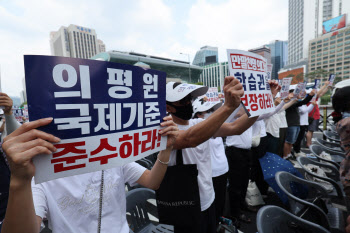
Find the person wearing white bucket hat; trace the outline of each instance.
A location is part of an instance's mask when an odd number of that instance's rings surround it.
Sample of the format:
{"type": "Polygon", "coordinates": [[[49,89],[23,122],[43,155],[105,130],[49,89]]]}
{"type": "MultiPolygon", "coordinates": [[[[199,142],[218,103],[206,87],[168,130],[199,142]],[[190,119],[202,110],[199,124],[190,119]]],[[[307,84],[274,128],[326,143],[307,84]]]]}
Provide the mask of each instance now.
{"type": "Polygon", "coordinates": [[[241,103],[241,97],[244,93],[243,88],[239,81],[233,77],[226,77],[224,87],[225,99],[225,103],[210,116],[206,120],[200,119],[191,119],[193,113],[192,104],[192,100],[199,96],[203,95],[207,92],[208,87],[190,84],[184,84],[172,82],[167,83],[166,94],[167,107],[167,112],[173,116],[173,119],[180,129],[179,134],[174,144],[174,149],[170,157],[169,166],[176,165],[176,150],[182,149],[183,161],[184,164],[196,164],[198,171],[198,184],[200,196],[201,210],[199,232],[208,233],[216,232],[214,200],[215,196],[212,181],[211,172],[211,162],[209,150],[209,143],[208,139],[212,137],[220,137],[235,134],[239,134],[245,131],[249,126],[255,122],[256,118],[250,118],[246,115],[240,119],[232,123],[224,123],[225,121],[241,103]]]}
{"type": "MultiPolygon", "coordinates": [[[[215,198],[214,202],[215,208],[216,224],[218,225],[220,216],[223,216],[225,200],[227,180],[229,167],[225,152],[224,144],[221,137],[218,137],[209,139],[210,152],[211,158],[212,173],[212,177],[213,185],[215,193],[215,198]]],[[[194,119],[199,118],[206,119],[222,105],[222,101],[212,102],[205,102],[203,98],[198,98],[193,102],[194,119]]]]}

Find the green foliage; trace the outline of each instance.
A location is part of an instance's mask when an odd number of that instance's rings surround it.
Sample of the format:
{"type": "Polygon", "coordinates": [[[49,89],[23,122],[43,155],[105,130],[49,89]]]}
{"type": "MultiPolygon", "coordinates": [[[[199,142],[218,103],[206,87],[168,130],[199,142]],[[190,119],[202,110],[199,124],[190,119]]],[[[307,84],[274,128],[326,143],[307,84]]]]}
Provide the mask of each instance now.
{"type": "Polygon", "coordinates": [[[321,97],[320,104],[323,105],[328,105],[328,104],[331,100],[331,94],[325,94],[325,95],[321,97]]]}
{"type": "Polygon", "coordinates": [[[196,85],[203,85],[203,82],[198,82],[196,83],[194,84],[196,85]]]}
{"type": "Polygon", "coordinates": [[[20,106],[20,108],[23,108],[24,106],[25,104],[26,106],[27,102],[23,102],[20,106]]]}

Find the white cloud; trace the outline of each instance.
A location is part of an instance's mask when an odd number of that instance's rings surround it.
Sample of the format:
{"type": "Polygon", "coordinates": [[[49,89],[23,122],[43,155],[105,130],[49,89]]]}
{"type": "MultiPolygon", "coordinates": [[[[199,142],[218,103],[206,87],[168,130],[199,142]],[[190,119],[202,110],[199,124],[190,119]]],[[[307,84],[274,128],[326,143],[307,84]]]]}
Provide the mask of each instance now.
{"type": "Polygon", "coordinates": [[[187,25],[188,29],[186,35],[187,39],[191,40],[199,46],[207,45],[218,46],[220,54],[219,55],[222,60],[226,60],[226,49],[230,48],[235,49],[241,49],[245,50],[263,45],[273,40],[278,39],[286,40],[287,36],[287,31],[288,9],[282,6],[286,3],[280,0],[268,1],[247,0],[243,1],[237,0],[231,0],[218,4],[214,3],[210,3],[204,0],[199,0],[194,4],[190,10],[187,25]]]}

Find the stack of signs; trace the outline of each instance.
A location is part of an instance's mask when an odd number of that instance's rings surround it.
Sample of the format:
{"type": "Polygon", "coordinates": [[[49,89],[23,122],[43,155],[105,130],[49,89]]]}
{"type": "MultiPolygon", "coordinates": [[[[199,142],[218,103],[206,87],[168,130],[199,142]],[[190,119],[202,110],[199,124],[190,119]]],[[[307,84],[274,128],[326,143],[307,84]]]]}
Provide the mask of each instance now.
{"type": "Polygon", "coordinates": [[[217,87],[210,87],[207,92],[206,95],[207,99],[206,97],[206,101],[211,102],[216,102],[220,100],[219,98],[218,89],[217,87]]]}
{"type": "Polygon", "coordinates": [[[58,178],[107,169],[135,161],[166,148],[167,138],[159,136],[160,124],[166,113],[165,93],[166,87],[166,76],[164,72],[127,65],[101,61],[49,56],[24,56],[26,86],[30,121],[53,116],[54,120],[48,125],[40,129],[61,138],[60,142],[54,146],[59,150],[51,155],[39,155],[34,158],[34,163],[36,167],[35,182],[39,183],[58,178]]]}
{"type": "MultiPolygon", "coordinates": [[[[316,92],[317,93],[317,91],[320,87],[321,81],[321,79],[315,79],[314,90],[315,88],[316,92]]],[[[311,102],[315,102],[317,97],[317,95],[316,93],[312,98],[311,102]]]]}
{"type": "Polygon", "coordinates": [[[327,86],[333,86],[334,78],[335,80],[335,75],[334,74],[330,74],[329,78],[328,82],[329,80],[329,85],[327,86]]]}
{"type": "Polygon", "coordinates": [[[292,81],[292,77],[286,77],[288,78],[283,78],[281,85],[281,89],[280,94],[281,99],[286,99],[284,98],[288,97],[289,93],[289,88],[292,81]]]}
{"type": "Polygon", "coordinates": [[[23,113],[22,109],[18,108],[19,107],[15,107],[13,109],[12,108],[13,114],[17,121],[21,123],[23,122],[23,118],[21,117],[23,117],[23,113]]]}
{"type": "Polygon", "coordinates": [[[244,91],[244,95],[241,99],[245,107],[249,112],[251,117],[257,116],[274,111],[275,107],[273,103],[273,99],[269,84],[268,85],[266,72],[267,66],[266,59],[259,55],[254,53],[238,50],[227,50],[229,71],[230,71],[230,75],[235,77],[242,83],[244,91]]]}

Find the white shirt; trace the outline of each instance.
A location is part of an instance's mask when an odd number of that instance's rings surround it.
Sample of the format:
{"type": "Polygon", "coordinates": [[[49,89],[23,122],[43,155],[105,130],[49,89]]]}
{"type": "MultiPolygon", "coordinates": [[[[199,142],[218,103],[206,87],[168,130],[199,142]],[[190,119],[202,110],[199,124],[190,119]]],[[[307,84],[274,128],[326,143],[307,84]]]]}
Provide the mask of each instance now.
{"type": "Polygon", "coordinates": [[[278,114],[280,118],[280,128],[288,128],[287,120],[286,119],[285,111],[283,108],[278,114]]]}
{"type": "Polygon", "coordinates": [[[228,172],[229,168],[228,163],[225,152],[223,141],[221,137],[214,138],[212,138],[209,140],[211,159],[212,173],[212,177],[217,177],[224,174],[228,172]]]}
{"type": "Polygon", "coordinates": [[[266,132],[270,133],[273,137],[279,138],[279,131],[281,123],[281,118],[279,114],[276,114],[264,120],[266,125],[266,132]]]}
{"type": "MultiPolygon", "coordinates": [[[[210,153],[209,140],[208,140],[194,148],[190,148],[182,149],[183,161],[184,164],[197,164],[198,174],[198,182],[200,197],[201,207],[201,211],[208,209],[215,199],[215,195],[212,182],[212,177],[211,158],[210,153]]],[[[186,130],[191,127],[203,121],[203,119],[189,119],[189,125],[178,125],[179,130],[186,130]]],[[[172,166],[176,164],[176,150],[172,150],[168,166],[172,166]]]]}
{"type": "Polygon", "coordinates": [[[309,112],[311,112],[313,110],[314,106],[313,104],[308,105],[310,106],[304,105],[303,105],[299,107],[298,107],[300,118],[300,124],[301,126],[305,126],[309,125],[308,120],[308,116],[309,112]]]}
{"type": "MultiPolygon", "coordinates": [[[[32,188],[34,204],[36,215],[42,218],[46,217],[49,222],[49,227],[55,233],[93,233],[97,232],[99,210],[101,179],[101,171],[62,178],[35,185],[32,180],[32,188]]],[[[129,233],[129,229],[126,217],[126,208],[125,183],[133,184],[139,179],[146,169],[139,165],[133,162],[116,168],[109,169],[104,171],[104,190],[102,210],[101,232],[108,232],[129,233]]]]}
{"type": "Polygon", "coordinates": [[[228,146],[232,146],[243,149],[251,149],[252,141],[252,127],[249,127],[247,130],[240,135],[238,135],[228,136],[226,139],[226,145],[228,146]]]}

